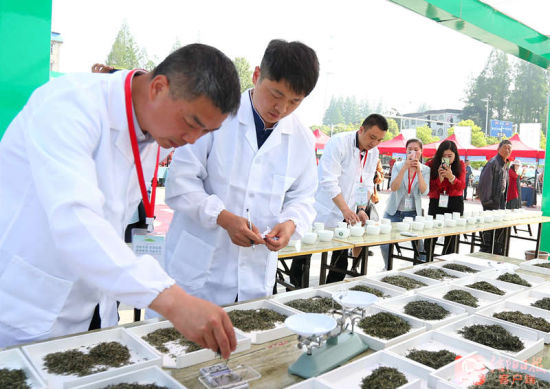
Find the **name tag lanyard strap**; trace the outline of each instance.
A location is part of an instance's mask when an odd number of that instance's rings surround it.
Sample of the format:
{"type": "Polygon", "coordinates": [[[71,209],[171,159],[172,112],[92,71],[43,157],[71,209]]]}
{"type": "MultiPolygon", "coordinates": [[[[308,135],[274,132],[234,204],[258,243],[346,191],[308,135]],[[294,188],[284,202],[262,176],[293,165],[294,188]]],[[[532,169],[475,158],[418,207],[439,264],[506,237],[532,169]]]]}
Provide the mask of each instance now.
{"type": "Polygon", "coordinates": [[[125,80],[125,99],[126,113],[132,149],[140,188],[146,216],[147,228],[149,232],[153,232],[154,211],[157,183],[157,179],[160,151],[160,146],[158,146],[157,151],[155,168],[152,183],[151,198],[149,199],[146,188],[137,139],[134,122],[133,109],[131,91],[131,82],[134,75],[138,70],[134,70],[130,71],[125,80]]]}

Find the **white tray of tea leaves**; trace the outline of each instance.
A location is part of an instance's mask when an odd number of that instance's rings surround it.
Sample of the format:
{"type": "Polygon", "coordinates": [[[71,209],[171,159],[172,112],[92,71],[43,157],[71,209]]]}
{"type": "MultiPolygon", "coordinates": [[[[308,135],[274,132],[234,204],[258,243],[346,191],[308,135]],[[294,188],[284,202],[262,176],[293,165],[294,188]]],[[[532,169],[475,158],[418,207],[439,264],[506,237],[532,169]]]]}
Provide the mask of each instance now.
{"type": "Polygon", "coordinates": [[[432,279],[401,271],[386,271],[378,273],[368,276],[368,278],[391,286],[397,288],[403,292],[419,293],[421,291],[432,286],[441,284],[443,282],[432,279]]]}
{"type": "Polygon", "coordinates": [[[376,303],[376,305],[395,312],[412,317],[419,320],[425,325],[428,330],[436,328],[461,319],[467,316],[468,312],[464,308],[439,299],[434,299],[430,297],[421,295],[412,295],[410,296],[402,296],[389,299],[376,303]]]}
{"type": "Polygon", "coordinates": [[[151,366],[145,368],[107,378],[91,383],[76,387],[75,389],[103,389],[111,385],[128,384],[150,385],[154,384],[160,387],[171,389],[185,389],[185,387],[157,366],[151,366]]]}
{"type": "Polygon", "coordinates": [[[487,277],[475,275],[466,279],[459,279],[451,282],[452,285],[457,285],[498,295],[507,298],[512,296],[517,293],[525,291],[528,287],[498,280],[487,277]]]}
{"type": "MultiPolygon", "coordinates": [[[[184,339],[182,340],[182,335],[177,332],[169,321],[164,320],[159,322],[141,325],[126,329],[129,333],[139,339],[143,340],[153,347],[162,356],[162,366],[166,368],[181,368],[219,358],[219,355],[209,349],[190,343],[184,339]]],[[[251,343],[251,339],[240,332],[236,331],[237,347],[233,354],[250,349],[251,343]]]]}
{"type": "Polygon", "coordinates": [[[507,388],[518,387],[529,388],[544,387],[536,385],[546,381],[546,388],[550,383],[550,372],[546,369],[529,364],[524,361],[504,356],[493,357],[491,358],[477,353],[465,357],[458,360],[433,373],[433,377],[437,380],[437,389],[465,389],[483,387],[478,384],[483,381],[489,387],[494,388],[498,387],[507,388]],[[527,384],[523,386],[516,385],[527,384]],[[516,382],[513,381],[515,376],[516,382]]]}
{"type": "Polygon", "coordinates": [[[291,308],[297,312],[322,313],[328,313],[333,310],[342,308],[332,299],[332,294],[326,290],[318,289],[306,289],[296,290],[288,293],[276,294],[270,301],[280,304],[287,308],[291,308]]]}
{"type": "Polygon", "coordinates": [[[445,270],[452,270],[464,273],[466,275],[483,275],[493,273],[499,270],[489,266],[475,263],[475,258],[471,257],[473,261],[462,259],[460,255],[455,259],[448,259],[441,261],[435,261],[430,265],[437,267],[439,267],[445,270]]]}
{"type": "Polygon", "coordinates": [[[368,389],[380,387],[380,383],[386,382],[391,379],[394,382],[402,381],[403,385],[397,387],[401,389],[406,389],[419,388],[424,389],[428,388],[429,373],[419,369],[408,360],[397,355],[381,351],[352,362],[343,366],[321,375],[317,379],[319,383],[324,384],[326,388],[368,388],[368,389]]]}
{"type": "MultiPolygon", "coordinates": [[[[429,374],[436,372],[458,359],[479,351],[488,358],[492,357],[494,353],[486,348],[448,335],[437,331],[430,331],[390,347],[385,350],[386,352],[397,355],[408,360],[413,364],[417,366],[419,370],[424,370],[429,374]]],[[[430,379],[430,387],[435,387],[435,380],[432,375],[430,379]]]]}
{"type": "Polygon", "coordinates": [[[252,302],[229,306],[223,309],[230,315],[235,328],[241,331],[251,339],[252,344],[260,344],[292,335],[292,332],[283,324],[286,317],[296,314],[298,311],[273,302],[268,300],[260,300],[252,302]],[[242,312],[231,314],[233,310],[245,311],[249,311],[242,314],[242,312]],[[264,329],[253,329],[255,328],[266,328],[264,329]]]}
{"type": "Polygon", "coordinates": [[[537,287],[547,282],[545,279],[539,276],[533,275],[522,270],[520,272],[500,270],[492,273],[487,273],[483,274],[484,277],[492,279],[496,279],[510,284],[514,284],[527,287],[537,287]]]}
{"type": "Polygon", "coordinates": [[[420,295],[433,298],[462,307],[469,313],[474,313],[478,310],[501,301],[503,300],[502,296],[490,293],[484,292],[478,290],[450,284],[445,284],[426,289],[420,292],[420,295]]]}
{"type": "Polygon", "coordinates": [[[519,326],[494,319],[478,315],[474,315],[439,328],[436,331],[455,337],[491,350],[496,353],[524,360],[532,356],[543,349],[544,345],[543,341],[535,331],[519,326]]]}
{"type": "Polygon", "coordinates": [[[550,261],[547,259],[540,259],[536,258],[528,261],[521,262],[519,265],[521,269],[526,270],[532,272],[548,275],[550,275],[550,261]]]}
{"type": "Polygon", "coordinates": [[[544,312],[550,313],[550,289],[544,288],[532,288],[528,289],[523,292],[516,294],[508,299],[506,300],[520,305],[531,307],[540,310],[544,312]]]}
{"type": "Polygon", "coordinates": [[[390,284],[364,278],[364,279],[347,282],[343,282],[336,284],[327,284],[327,287],[319,288],[321,290],[333,293],[347,290],[360,291],[376,295],[380,299],[384,299],[411,294],[411,292],[404,291],[404,289],[390,285],[390,284]]]}
{"type": "MultiPolygon", "coordinates": [[[[376,306],[370,306],[365,309],[364,318],[355,322],[354,329],[355,333],[364,338],[369,347],[374,350],[381,350],[415,336],[420,334],[426,331],[426,326],[421,320],[376,306]],[[369,328],[366,330],[361,327],[369,328]]],[[[348,328],[351,329],[351,322],[348,328]]]]}
{"type": "Polygon", "coordinates": [[[470,274],[449,269],[443,269],[439,267],[435,266],[431,264],[418,265],[408,269],[401,270],[402,272],[413,274],[443,282],[447,281],[448,282],[456,280],[462,278],[467,278],[472,276],[470,274]]]}
{"type": "MultiPolygon", "coordinates": [[[[3,382],[2,379],[7,379],[9,377],[21,377],[28,386],[32,389],[39,389],[46,388],[46,384],[42,380],[29,361],[25,357],[20,349],[16,348],[2,351],[0,351],[0,374],[1,372],[0,387],[3,388],[8,387],[8,382],[3,382]],[[3,369],[11,370],[7,372],[3,369]]],[[[12,378],[9,382],[13,383],[13,388],[24,387],[22,386],[15,386],[16,381],[12,378]]]]}
{"type": "Polygon", "coordinates": [[[22,346],[22,350],[47,384],[51,387],[60,388],[70,388],[148,366],[161,365],[161,359],[154,349],[145,342],[132,336],[123,328],[114,328],[116,329],[105,330],[22,346]],[[66,373],[71,366],[80,373],[61,374],[61,370],[66,373]],[[102,363],[106,359],[112,359],[116,367],[102,363]],[[50,360],[50,366],[58,372],[49,371],[45,359],[50,360]],[[88,358],[93,350],[97,350],[90,364],[88,358]],[[113,353],[105,353],[104,349],[116,351],[113,353]],[[94,347],[104,344],[94,349],[94,347]]]}
{"type": "Polygon", "coordinates": [[[476,314],[495,319],[503,322],[517,325],[537,332],[539,336],[546,344],[550,343],[550,311],[543,310],[536,308],[519,304],[509,301],[503,301],[503,302],[493,305],[477,312],[476,314]]]}

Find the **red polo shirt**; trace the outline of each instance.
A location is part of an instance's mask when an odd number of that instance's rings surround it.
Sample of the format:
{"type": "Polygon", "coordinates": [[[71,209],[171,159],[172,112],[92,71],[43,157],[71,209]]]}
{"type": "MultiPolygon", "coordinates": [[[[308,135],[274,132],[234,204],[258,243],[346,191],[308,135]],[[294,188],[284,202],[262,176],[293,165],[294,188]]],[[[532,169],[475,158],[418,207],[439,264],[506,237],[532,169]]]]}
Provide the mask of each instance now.
{"type": "MultiPolygon", "coordinates": [[[[430,179],[430,188],[428,196],[430,198],[438,199],[444,192],[451,197],[464,195],[465,181],[465,166],[463,161],[460,161],[460,171],[458,175],[455,175],[455,180],[452,185],[446,177],[441,183],[438,176],[434,179],[430,179]]],[[[425,164],[431,168],[433,160],[430,160],[425,164]]]]}

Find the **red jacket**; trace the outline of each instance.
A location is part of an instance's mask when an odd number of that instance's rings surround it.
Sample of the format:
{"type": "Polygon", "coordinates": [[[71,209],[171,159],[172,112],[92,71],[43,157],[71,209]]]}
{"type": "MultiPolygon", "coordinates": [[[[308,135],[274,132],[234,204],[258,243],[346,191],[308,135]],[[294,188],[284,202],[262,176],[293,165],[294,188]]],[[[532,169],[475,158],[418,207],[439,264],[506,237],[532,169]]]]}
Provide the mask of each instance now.
{"type": "Polygon", "coordinates": [[[507,195],[507,201],[509,201],[515,199],[519,197],[517,181],[518,175],[514,168],[512,166],[509,170],[509,181],[507,195]]]}
{"type": "MultiPolygon", "coordinates": [[[[461,170],[459,174],[455,176],[455,180],[452,185],[446,177],[441,183],[438,176],[434,179],[430,179],[430,188],[428,196],[430,198],[438,199],[443,192],[445,191],[447,195],[454,197],[455,196],[463,196],[465,187],[465,166],[463,161],[460,161],[461,170]]],[[[431,168],[433,160],[430,160],[425,164],[431,168]]]]}

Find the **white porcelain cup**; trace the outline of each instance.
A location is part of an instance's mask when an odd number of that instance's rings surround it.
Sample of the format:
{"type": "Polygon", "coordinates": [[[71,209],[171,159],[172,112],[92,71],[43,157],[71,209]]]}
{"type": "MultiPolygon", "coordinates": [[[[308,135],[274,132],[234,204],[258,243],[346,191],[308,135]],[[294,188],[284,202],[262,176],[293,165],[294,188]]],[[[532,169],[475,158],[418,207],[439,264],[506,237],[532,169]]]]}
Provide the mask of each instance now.
{"type": "Polygon", "coordinates": [[[404,221],[402,222],[411,223],[414,221],[413,217],[406,217],[402,220],[404,221]]]}
{"type": "Polygon", "coordinates": [[[445,216],[442,214],[437,214],[435,218],[435,220],[439,220],[443,221],[445,220],[445,216]]]}
{"type": "Polygon", "coordinates": [[[338,238],[345,238],[349,237],[350,233],[350,229],[346,228],[337,227],[334,232],[335,237],[338,238]]]}
{"type": "Polygon", "coordinates": [[[317,238],[317,233],[313,232],[306,232],[302,238],[302,243],[307,244],[313,244],[316,242],[317,238]]]}
{"type": "Polygon", "coordinates": [[[390,225],[391,224],[391,220],[386,218],[382,218],[380,221],[382,225],[386,224],[390,225]]]}
{"type": "Polygon", "coordinates": [[[325,229],[324,223],[320,222],[317,222],[313,223],[313,231],[316,232],[320,231],[325,229]]]}
{"type": "Polygon", "coordinates": [[[401,232],[409,231],[410,229],[410,223],[404,222],[398,222],[400,223],[395,223],[395,226],[398,231],[401,232]]]}
{"type": "Polygon", "coordinates": [[[425,217],[421,216],[416,216],[415,219],[415,221],[420,222],[422,222],[426,220],[425,217]]]}
{"type": "Polygon", "coordinates": [[[459,218],[461,219],[455,219],[457,223],[457,226],[465,226],[467,222],[467,219],[463,218],[459,218]]]}
{"type": "Polygon", "coordinates": [[[373,220],[366,220],[365,224],[368,225],[377,225],[378,223],[377,221],[373,220]]]}
{"type": "Polygon", "coordinates": [[[445,227],[456,227],[457,223],[457,221],[453,219],[446,219],[445,222],[445,227]]]}
{"type": "Polygon", "coordinates": [[[467,218],[467,223],[470,224],[475,224],[477,220],[478,219],[474,216],[471,216],[467,218]]]}
{"type": "Polygon", "coordinates": [[[358,237],[362,236],[364,234],[365,230],[360,224],[355,224],[357,225],[352,226],[350,230],[351,234],[351,236],[358,237]]]}
{"type": "Polygon", "coordinates": [[[380,226],[374,225],[367,225],[366,227],[366,231],[367,235],[378,235],[380,232],[380,226]]]}
{"type": "Polygon", "coordinates": [[[442,228],[444,224],[444,220],[443,220],[438,219],[434,220],[434,228],[442,228]]]}
{"type": "Polygon", "coordinates": [[[433,221],[434,219],[433,215],[425,215],[424,217],[426,221],[433,221]]]}
{"type": "Polygon", "coordinates": [[[432,229],[434,226],[434,221],[432,220],[427,220],[425,221],[424,222],[424,229],[432,229]]]}
{"type": "Polygon", "coordinates": [[[453,218],[453,214],[451,213],[445,213],[444,215],[444,219],[447,220],[447,219],[451,219],[453,218]]]}
{"type": "Polygon", "coordinates": [[[391,224],[381,224],[380,227],[380,233],[383,234],[387,234],[391,232],[392,228],[391,224]]]}
{"type": "Polygon", "coordinates": [[[337,225],[338,228],[347,228],[348,224],[345,222],[338,222],[337,225]]]}
{"type": "Polygon", "coordinates": [[[453,212],[452,214],[452,218],[455,219],[460,219],[461,215],[460,212],[453,212]]]}
{"type": "Polygon", "coordinates": [[[321,230],[317,232],[319,237],[319,240],[323,242],[331,241],[334,235],[334,232],[330,230],[321,230]]]}
{"type": "Polygon", "coordinates": [[[412,223],[412,229],[415,231],[422,231],[424,228],[424,222],[420,221],[416,221],[412,223]]]}

